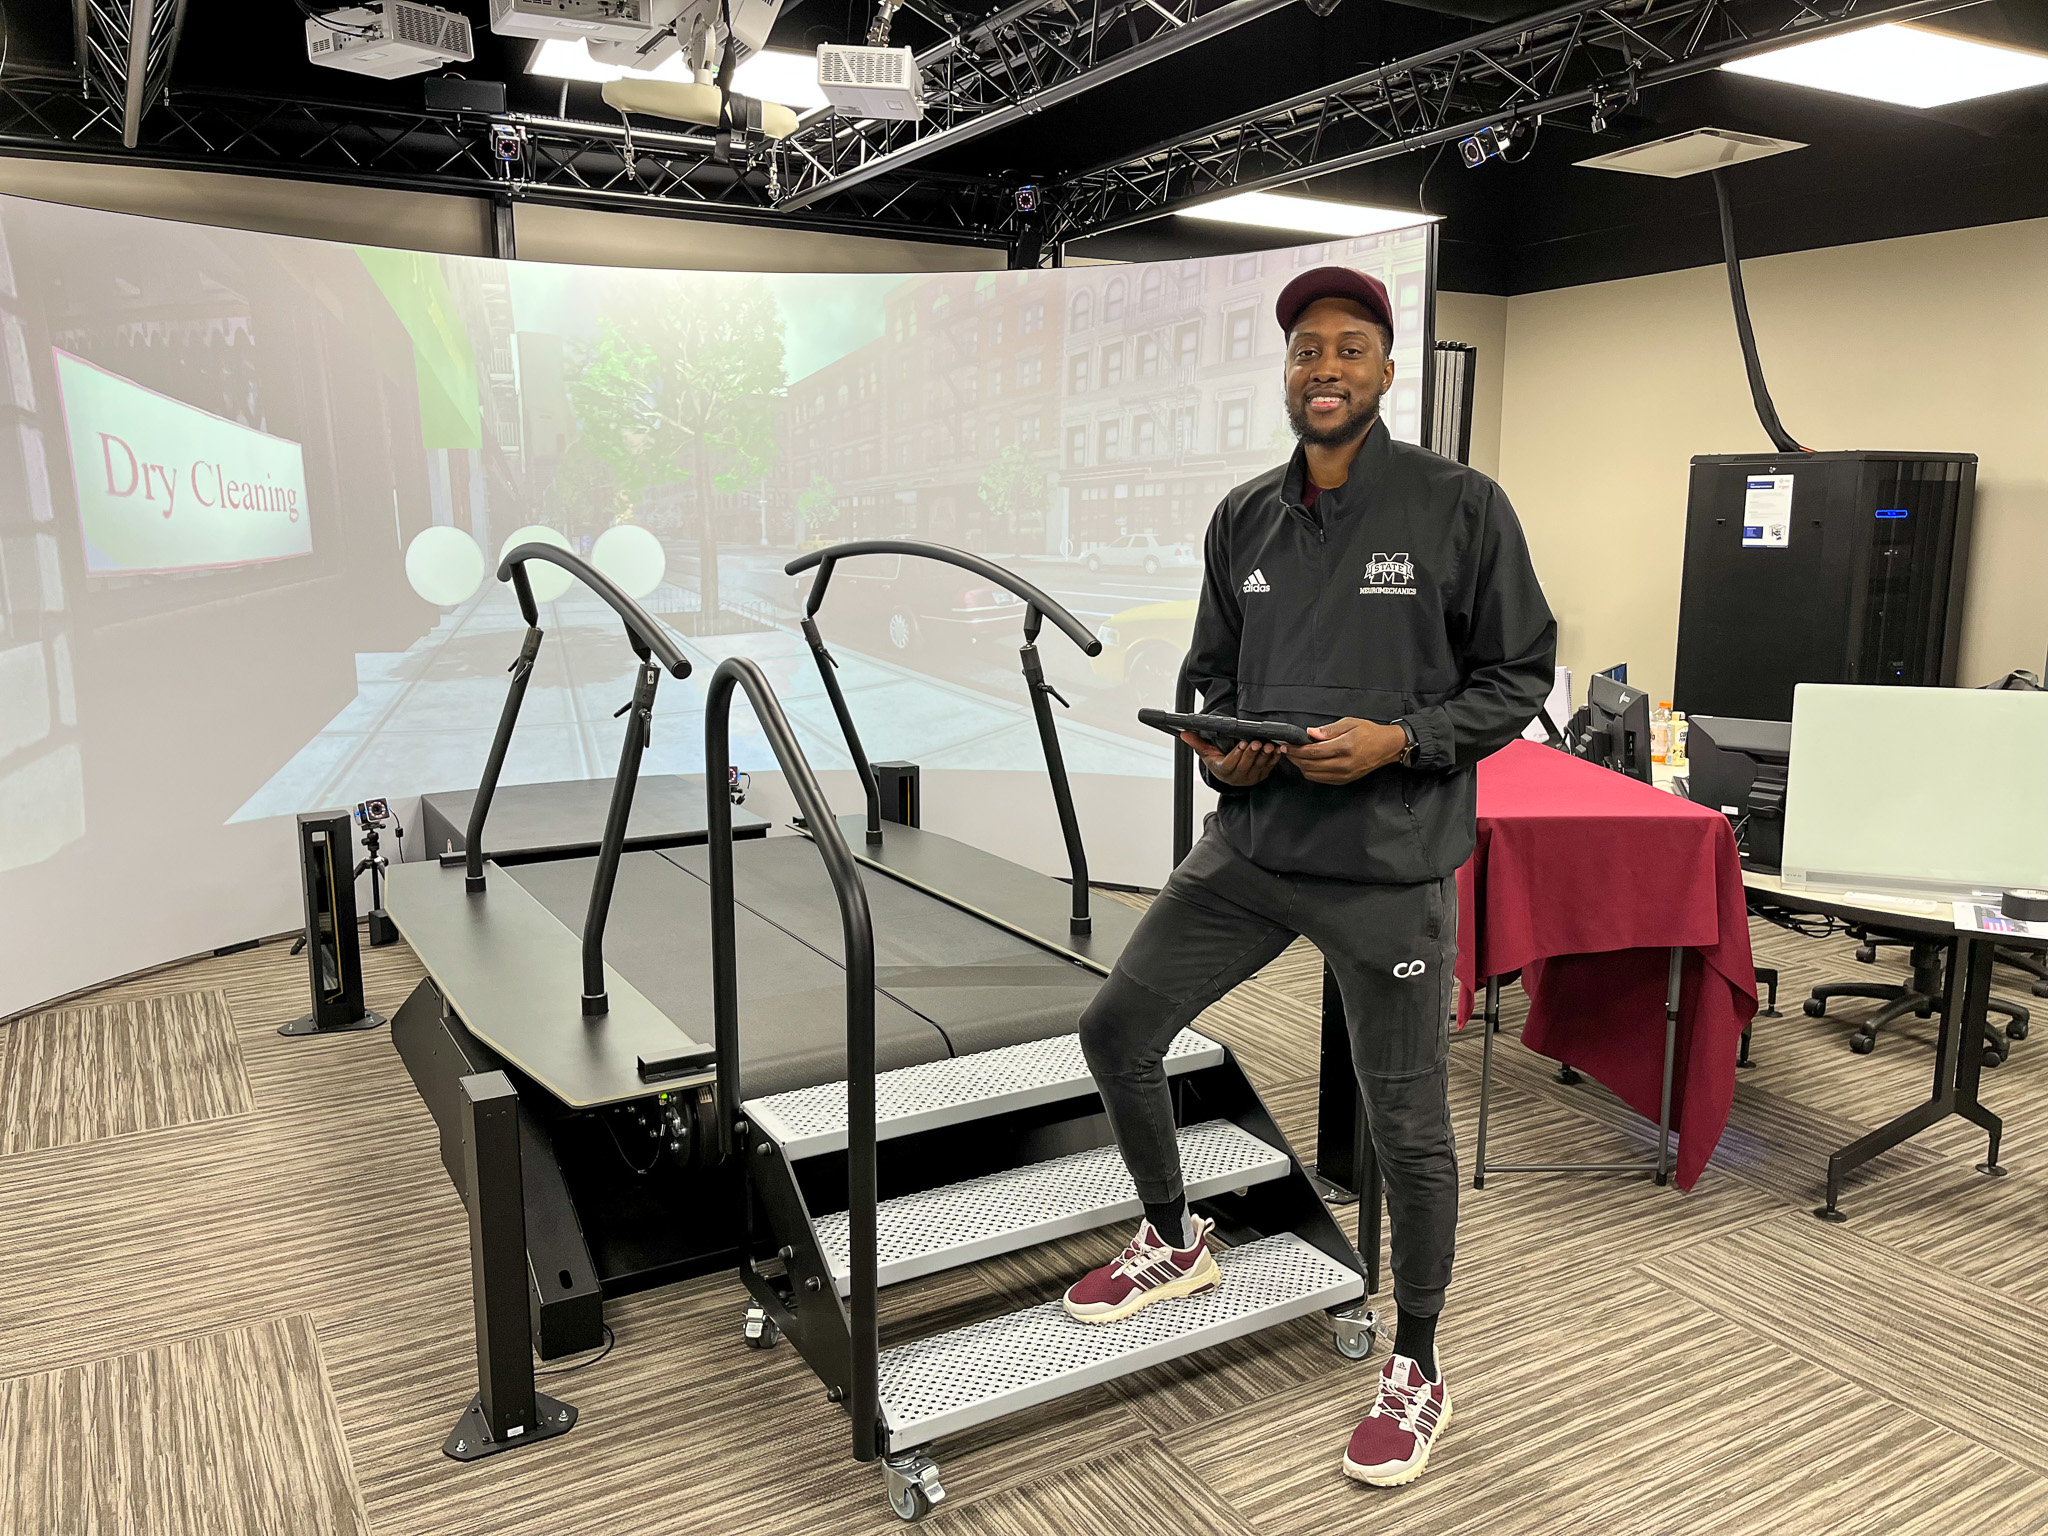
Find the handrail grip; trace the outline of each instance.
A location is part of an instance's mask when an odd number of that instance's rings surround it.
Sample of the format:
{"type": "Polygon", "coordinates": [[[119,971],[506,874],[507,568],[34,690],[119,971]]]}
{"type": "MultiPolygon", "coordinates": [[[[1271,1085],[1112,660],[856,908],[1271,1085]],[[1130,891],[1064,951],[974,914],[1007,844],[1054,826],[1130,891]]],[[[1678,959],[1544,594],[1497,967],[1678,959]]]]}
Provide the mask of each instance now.
{"type": "MultiPolygon", "coordinates": [[[[850,1402],[854,1458],[869,1462],[879,1454],[877,1186],[874,943],[871,916],[857,867],[798,740],[760,667],[745,657],[728,657],[715,668],[705,696],[706,784],[723,786],[730,772],[729,721],[733,688],[743,687],[823,860],[841,912],[847,1024],[847,1138],[852,1333],[850,1402]]],[[[736,945],[736,909],[730,803],[727,795],[709,794],[708,807],[717,1093],[716,1141],[722,1157],[733,1154],[740,1101],[740,1056],[736,945]]]]}

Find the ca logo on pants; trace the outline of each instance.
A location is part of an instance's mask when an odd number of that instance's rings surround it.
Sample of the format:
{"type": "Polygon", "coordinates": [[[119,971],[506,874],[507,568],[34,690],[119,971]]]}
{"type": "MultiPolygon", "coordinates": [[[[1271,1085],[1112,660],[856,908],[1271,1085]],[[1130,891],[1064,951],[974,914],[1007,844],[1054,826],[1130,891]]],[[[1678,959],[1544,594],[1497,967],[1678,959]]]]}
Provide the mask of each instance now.
{"type": "Polygon", "coordinates": [[[1408,979],[1423,975],[1427,968],[1425,961],[1419,959],[1395,964],[1391,973],[1398,979],[1408,979]]]}

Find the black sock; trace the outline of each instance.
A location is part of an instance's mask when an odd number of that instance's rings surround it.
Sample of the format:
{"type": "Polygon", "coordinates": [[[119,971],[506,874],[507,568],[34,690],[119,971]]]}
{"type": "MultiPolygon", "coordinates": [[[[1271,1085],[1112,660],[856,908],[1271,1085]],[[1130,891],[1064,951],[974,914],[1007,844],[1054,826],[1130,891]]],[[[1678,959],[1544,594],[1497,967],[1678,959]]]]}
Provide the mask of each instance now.
{"type": "Polygon", "coordinates": [[[1426,1378],[1433,1383],[1439,1377],[1434,1345],[1437,1315],[1418,1316],[1401,1309],[1397,1314],[1397,1331],[1394,1352],[1413,1360],[1426,1378]]]}
{"type": "Polygon", "coordinates": [[[1188,1240],[1187,1225],[1185,1221],[1186,1204],[1184,1196],[1165,1203],[1144,1202],[1144,1214],[1160,1237],[1177,1249],[1185,1247],[1188,1240]]]}

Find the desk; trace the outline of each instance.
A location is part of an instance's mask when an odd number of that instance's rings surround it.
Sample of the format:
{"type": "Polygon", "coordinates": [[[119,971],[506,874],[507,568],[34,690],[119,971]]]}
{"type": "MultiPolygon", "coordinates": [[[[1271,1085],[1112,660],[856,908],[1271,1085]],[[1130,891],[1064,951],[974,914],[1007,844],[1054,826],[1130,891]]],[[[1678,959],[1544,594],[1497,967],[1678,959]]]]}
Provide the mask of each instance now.
{"type": "Polygon", "coordinates": [[[1932,1087],[1927,1100],[1834,1152],[1829,1158],[1826,1203],[1814,1213],[1823,1220],[1839,1222],[1846,1218],[1839,1208],[1840,1185],[1848,1172],[1954,1114],[1986,1130],[1989,1146],[1978,1171],[1997,1178],[2005,1172],[1997,1163],[2003,1122],[1979,1101],[1983,1036],[1997,947],[2036,948],[2028,940],[1973,934],[1955,929],[1950,906],[1933,912],[1859,893],[1854,899],[1785,888],[1777,875],[1746,871],[1743,881],[1750,900],[1791,913],[1823,915],[1848,923],[1865,923],[1954,942],[1937,1040],[1932,1087]],[[1959,1004],[1956,985],[1958,975],[1964,980],[1959,1004]]]}
{"type": "MultiPolygon", "coordinates": [[[[1719,813],[1532,742],[1518,740],[1479,764],[1476,851],[1460,872],[1460,1025],[1469,1015],[1481,978],[1494,982],[1519,971],[1531,1003],[1524,1044],[1593,1075],[1644,1116],[1656,1121],[1665,1094],[1666,1026],[1670,1023],[1671,1126],[1682,1131],[1675,1170],[1680,1187],[1691,1189],[1712,1153],[1732,1107],[1739,1039],[1757,1004],[1740,863],[1730,825],[1719,813]],[[1673,950],[1681,951],[1676,1016],[1666,1021],[1673,950]]],[[[1361,1134],[1340,1001],[1326,978],[1319,1170],[1330,1184],[1356,1189],[1373,1174],[1361,1134]]]]}

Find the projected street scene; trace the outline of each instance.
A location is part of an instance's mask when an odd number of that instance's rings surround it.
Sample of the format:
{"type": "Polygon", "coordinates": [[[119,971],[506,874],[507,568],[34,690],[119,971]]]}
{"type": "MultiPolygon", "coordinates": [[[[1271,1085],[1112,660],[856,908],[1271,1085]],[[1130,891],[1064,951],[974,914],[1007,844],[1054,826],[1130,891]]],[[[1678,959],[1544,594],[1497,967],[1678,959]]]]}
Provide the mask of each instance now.
{"type": "MultiPolygon", "coordinates": [[[[6,442],[0,784],[0,869],[64,856],[66,847],[154,835],[147,806],[214,828],[476,783],[517,643],[517,613],[495,570],[508,547],[537,538],[582,552],[680,635],[702,676],[731,653],[766,666],[820,769],[848,762],[796,623],[808,582],[782,572],[794,554],[857,538],[953,544],[1009,566],[1068,606],[1104,643],[1093,660],[1049,629],[1041,643],[1071,770],[1130,783],[1132,816],[1160,815],[1169,743],[1134,723],[1137,705],[1167,703],[1192,624],[1203,528],[1223,494],[1289,453],[1272,296],[1303,266],[1344,262],[1381,275],[1397,301],[1397,381],[1385,407],[1392,431],[1418,437],[1429,242],[1421,229],[1278,252],[1151,265],[923,276],[771,275],[574,268],[383,250],[170,224],[0,199],[8,256],[0,285],[16,431],[6,442]]],[[[1036,759],[1036,738],[1016,661],[1023,607],[1007,592],[953,567],[890,555],[846,563],[819,615],[871,755],[957,770],[1011,770],[1036,759]]],[[[553,567],[534,567],[546,646],[504,781],[610,775],[633,658],[612,615],[553,567]]],[[[697,768],[700,696],[695,678],[662,688],[647,771],[697,768]]],[[[771,765],[743,726],[734,745],[749,770],[771,765]]]]}

